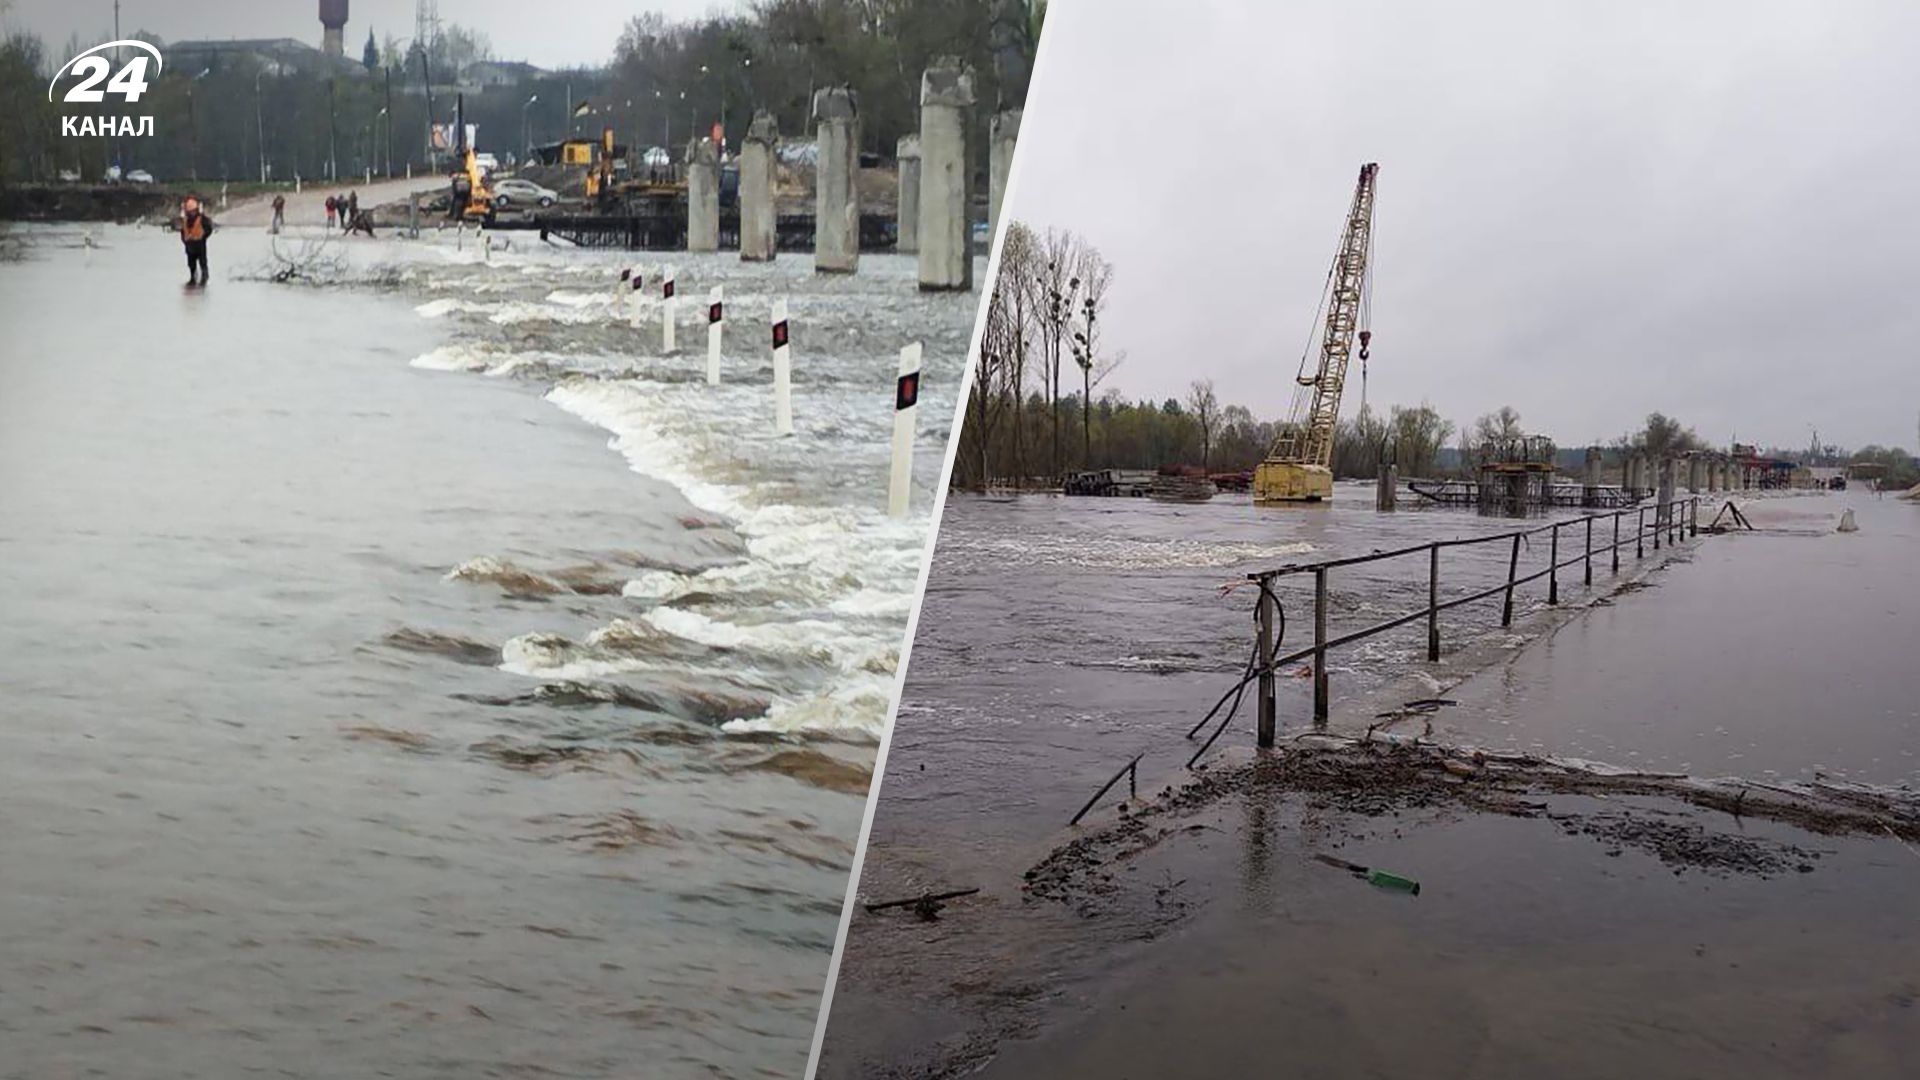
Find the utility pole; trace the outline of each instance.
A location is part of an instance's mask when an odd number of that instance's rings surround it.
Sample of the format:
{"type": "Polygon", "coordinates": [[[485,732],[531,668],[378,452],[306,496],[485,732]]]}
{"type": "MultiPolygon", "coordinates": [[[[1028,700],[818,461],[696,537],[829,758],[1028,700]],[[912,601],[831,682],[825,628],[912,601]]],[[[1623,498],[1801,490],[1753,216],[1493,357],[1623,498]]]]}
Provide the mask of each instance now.
{"type": "MultiPolygon", "coordinates": [[[[120,30],[120,0],[114,0],[114,41],[122,40],[120,30]]],[[[113,163],[117,166],[121,164],[122,156],[122,144],[116,129],[113,147],[113,163]]],[[[123,67],[123,49],[117,46],[114,51],[115,55],[114,65],[116,72],[123,67]]]]}
{"type": "Polygon", "coordinates": [[[436,158],[432,137],[432,130],[434,113],[430,74],[430,63],[425,43],[416,42],[420,50],[422,74],[426,100],[427,148],[428,167],[430,171],[434,169],[436,158]]]}
{"type": "Polygon", "coordinates": [[[336,80],[330,77],[328,82],[329,92],[329,179],[337,182],[337,146],[336,123],[336,80]]]}

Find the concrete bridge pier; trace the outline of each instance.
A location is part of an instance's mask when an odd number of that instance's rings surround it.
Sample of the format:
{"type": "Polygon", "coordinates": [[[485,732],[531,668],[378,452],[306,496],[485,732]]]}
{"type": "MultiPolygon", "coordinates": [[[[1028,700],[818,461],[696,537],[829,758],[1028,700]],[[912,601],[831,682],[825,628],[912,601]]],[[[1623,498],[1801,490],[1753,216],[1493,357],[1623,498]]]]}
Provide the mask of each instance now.
{"type": "Polygon", "coordinates": [[[1702,490],[1705,458],[1698,454],[1690,454],[1686,460],[1688,487],[1690,493],[1697,494],[1702,490]]]}
{"type": "Polygon", "coordinates": [[[719,179],[717,151],[711,139],[699,138],[690,141],[686,152],[688,212],[687,250],[692,253],[719,251],[719,179]]]}
{"type": "Polygon", "coordinates": [[[1582,505],[1589,508],[1597,506],[1601,500],[1599,496],[1602,454],[1600,448],[1596,446],[1587,448],[1585,455],[1582,500],[1582,505]]]}
{"type": "Polygon", "coordinates": [[[740,258],[749,262],[773,261],[776,255],[775,148],[778,141],[777,125],[771,113],[760,109],[755,114],[744,139],[740,157],[739,195],[740,215],[740,258]]]}
{"type": "Polygon", "coordinates": [[[1721,487],[1721,473],[1722,463],[1718,457],[1712,457],[1706,463],[1706,491],[1711,494],[1719,491],[1721,487]]]}
{"type": "Polygon", "coordinates": [[[939,57],[924,72],[921,86],[919,223],[917,231],[919,287],[921,291],[968,291],[973,285],[968,215],[971,171],[969,166],[967,117],[975,100],[972,69],[953,57],[939,57]]]}
{"type": "Polygon", "coordinates": [[[1376,509],[1380,511],[1391,511],[1397,508],[1397,492],[1399,477],[1397,464],[1383,464],[1376,480],[1376,509]]]}
{"type": "Polygon", "coordinates": [[[1664,528],[1671,524],[1671,504],[1674,500],[1676,488],[1676,460],[1671,457],[1665,457],[1659,464],[1659,474],[1657,496],[1656,524],[1664,528]]]}
{"type": "Polygon", "coordinates": [[[849,87],[828,87],[816,91],[813,101],[817,154],[816,177],[815,270],[822,273],[856,273],[859,253],[859,205],[857,185],[859,130],[856,96],[849,87]]]}
{"type": "Polygon", "coordinates": [[[921,186],[921,164],[920,141],[918,135],[908,135],[899,139],[896,152],[899,174],[898,182],[897,233],[896,251],[905,254],[917,253],[921,186]]]}
{"type": "Polygon", "coordinates": [[[995,113],[990,124],[989,166],[990,186],[988,234],[990,238],[997,235],[997,226],[1023,115],[1023,109],[1015,108],[995,113]]]}

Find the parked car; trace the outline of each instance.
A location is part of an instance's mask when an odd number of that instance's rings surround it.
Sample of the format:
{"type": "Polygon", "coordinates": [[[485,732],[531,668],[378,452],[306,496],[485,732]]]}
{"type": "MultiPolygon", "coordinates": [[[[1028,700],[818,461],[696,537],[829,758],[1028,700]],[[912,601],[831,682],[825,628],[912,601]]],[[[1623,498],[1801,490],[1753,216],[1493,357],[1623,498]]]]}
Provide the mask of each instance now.
{"type": "Polygon", "coordinates": [[[81,175],[79,171],[75,170],[60,170],[58,176],[60,181],[66,183],[79,183],[81,179],[81,175]]]}
{"type": "Polygon", "coordinates": [[[117,183],[121,181],[122,177],[122,171],[119,165],[110,165],[105,171],[103,175],[103,181],[107,183],[117,183]]]}
{"type": "Polygon", "coordinates": [[[126,180],[131,183],[148,184],[154,183],[154,178],[148,171],[141,169],[136,169],[126,173],[126,180]]]}
{"type": "Polygon", "coordinates": [[[476,166],[488,174],[499,170],[499,161],[494,153],[484,152],[474,154],[476,166]]]}
{"type": "Polygon", "coordinates": [[[495,205],[503,208],[515,205],[537,205],[543,208],[553,206],[559,197],[558,193],[527,180],[518,178],[506,178],[494,185],[495,205]]]}

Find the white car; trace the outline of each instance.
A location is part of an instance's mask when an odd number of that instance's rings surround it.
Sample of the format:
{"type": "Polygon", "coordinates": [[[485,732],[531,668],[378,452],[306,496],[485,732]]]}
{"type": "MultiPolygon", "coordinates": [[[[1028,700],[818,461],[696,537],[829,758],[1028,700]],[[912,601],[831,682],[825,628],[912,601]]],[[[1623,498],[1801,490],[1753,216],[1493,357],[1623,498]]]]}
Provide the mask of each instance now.
{"type": "Polygon", "coordinates": [[[149,184],[154,183],[154,178],[148,171],[141,169],[136,169],[127,173],[125,178],[128,182],[142,184],[149,184]]]}
{"type": "Polygon", "coordinates": [[[495,205],[503,208],[515,205],[537,205],[543,208],[550,207],[559,199],[558,193],[527,180],[516,178],[499,180],[493,187],[495,205]]]}

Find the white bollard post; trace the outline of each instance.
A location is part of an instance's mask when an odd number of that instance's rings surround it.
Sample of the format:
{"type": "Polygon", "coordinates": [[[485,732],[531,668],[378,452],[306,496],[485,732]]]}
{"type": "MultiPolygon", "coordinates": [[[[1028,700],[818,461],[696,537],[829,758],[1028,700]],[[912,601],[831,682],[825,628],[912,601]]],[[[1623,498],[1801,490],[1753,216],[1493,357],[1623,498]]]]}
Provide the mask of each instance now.
{"type": "Polygon", "coordinates": [[[676,285],[674,268],[670,266],[664,270],[662,289],[662,351],[669,354],[675,352],[675,297],[676,285]]]}
{"type": "Polygon", "coordinates": [[[719,385],[723,326],[723,287],[716,285],[710,291],[708,299],[707,379],[709,385],[719,385]]]}
{"type": "Polygon", "coordinates": [[[782,436],[793,434],[791,403],[790,354],[787,302],[783,299],[774,300],[771,315],[774,375],[776,434],[782,436]]]}
{"type": "Polygon", "coordinates": [[[618,319],[622,312],[623,293],[629,286],[632,272],[631,268],[622,268],[617,279],[612,285],[610,300],[610,313],[613,318],[618,319]]]}
{"type": "Polygon", "coordinates": [[[631,329],[640,330],[642,325],[641,305],[640,301],[643,294],[644,284],[644,269],[635,266],[632,272],[629,290],[630,300],[629,324],[631,329]]]}
{"type": "Polygon", "coordinates": [[[916,341],[901,350],[897,381],[892,448],[892,468],[890,482],[888,512],[891,517],[900,518],[908,516],[911,501],[912,457],[923,346],[916,341]]]}

